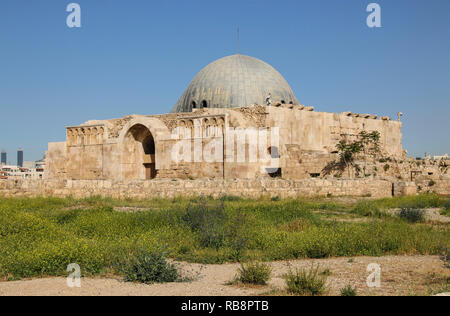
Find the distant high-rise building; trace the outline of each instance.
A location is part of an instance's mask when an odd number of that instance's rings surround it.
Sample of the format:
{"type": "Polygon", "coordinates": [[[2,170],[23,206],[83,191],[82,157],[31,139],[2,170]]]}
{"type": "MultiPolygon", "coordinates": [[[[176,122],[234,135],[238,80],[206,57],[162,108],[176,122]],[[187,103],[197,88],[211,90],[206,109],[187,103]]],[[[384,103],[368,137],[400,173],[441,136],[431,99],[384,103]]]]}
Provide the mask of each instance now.
{"type": "Polygon", "coordinates": [[[7,163],[7,153],[4,149],[1,153],[1,164],[2,164],[6,165],[7,163]]]}
{"type": "Polygon", "coordinates": [[[23,167],[23,149],[19,148],[17,152],[17,166],[19,167],[23,167]]]}

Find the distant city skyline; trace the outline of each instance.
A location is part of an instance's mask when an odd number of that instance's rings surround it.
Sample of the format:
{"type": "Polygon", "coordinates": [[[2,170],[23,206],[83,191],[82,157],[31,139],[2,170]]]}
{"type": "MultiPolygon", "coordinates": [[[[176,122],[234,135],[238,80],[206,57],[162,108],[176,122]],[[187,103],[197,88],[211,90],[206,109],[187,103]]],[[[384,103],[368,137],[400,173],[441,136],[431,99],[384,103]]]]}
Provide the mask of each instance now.
{"type": "Polygon", "coordinates": [[[2,164],[6,164],[7,162],[7,152],[4,150],[2,150],[1,153],[1,158],[0,163],[2,164]]]}
{"type": "Polygon", "coordinates": [[[397,119],[397,112],[403,112],[403,147],[411,157],[422,157],[427,153],[434,155],[450,154],[450,136],[448,125],[450,114],[450,91],[449,87],[450,57],[450,0],[346,1],[252,0],[206,1],[127,1],[87,0],[69,1],[53,0],[43,1],[3,0],[0,4],[0,106],[2,121],[0,128],[0,147],[6,150],[10,161],[14,162],[19,143],[24,150],[24,160],[40,160],[47,148],[47,142],[65,141],[65,127],[80,124],[92,119],[118,118],[131,114],[160,114],[169,112],[197,72],[212,61],[238,52],[237,27],[240,31],[239,52],[267,61],[285,77],[301,104],[315,107],[316,111],[367,113],[397,119]],[[66,23],[67,16],[66,7],[71,2],[79,3],[81,10],[81,28],[69,28],[66,23]],[[369,13],[365,10],[372,1],[381,6],[381,28],[369,28],[366,23],[369,13]]]}
{"type": "Polygon", "coordinates": [[[3,164],[20,166],[20,162],[21,160],[22,164],[27,161],[37,161],[42,159],[44,157],[42,157],[38,159],[26,159],[26,153],[23,149],[23,148],[20,147],[12,153],[7,151],[8,150],[4,149],[1,152],[1,158],[0,162],[3,164]],[[20,156],[19,152],[22,152],[22,156],[20,156]],[[13,160],[10,159],[12,158],[13,160]]]}

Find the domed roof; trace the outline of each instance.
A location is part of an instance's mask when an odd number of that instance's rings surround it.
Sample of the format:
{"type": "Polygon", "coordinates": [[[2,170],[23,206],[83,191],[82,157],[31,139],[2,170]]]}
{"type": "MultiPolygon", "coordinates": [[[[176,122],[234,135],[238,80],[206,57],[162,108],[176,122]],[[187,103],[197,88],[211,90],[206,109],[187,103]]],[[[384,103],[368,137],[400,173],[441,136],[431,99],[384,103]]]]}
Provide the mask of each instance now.
{"type": "Polygon", "coordinates": [[[229,108],[247,106],[254,104],[266,104],[265,101],[270,92],[272,102],[282,101],[286,103],[299,104],[299,103],[289,85],[280,73],[267,63],[255,58],[238,54],[222,58],[213,62],[200,71],[190,84],[187,89],[172,110],[172,112],[191,112],[193,108],[229,108]]]}

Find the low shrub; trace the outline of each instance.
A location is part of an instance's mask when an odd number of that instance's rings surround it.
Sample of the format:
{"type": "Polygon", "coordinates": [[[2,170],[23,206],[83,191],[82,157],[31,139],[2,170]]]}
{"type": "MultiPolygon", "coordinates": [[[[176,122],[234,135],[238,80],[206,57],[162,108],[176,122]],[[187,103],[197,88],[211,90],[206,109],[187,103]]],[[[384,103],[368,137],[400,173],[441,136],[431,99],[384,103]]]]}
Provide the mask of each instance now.
{"type": "Polygon", "coordinates": [[[364,201],[357,203],[357,204],[351,211],[352,213],[367,217],[374,217],[379,218],[384,216],[385,214],[381,211],[379,207],[370,201],[364,201]]]}
{"type": "Polygon", "coordinates": [[[256,262],[252,263],[242,264],[238,271],[237,280],[243,283],[248,284],[265,285],[270,280],[272,271],[272,267],[268,264],[256,262]]]}
{"type": "Polygon", "coordinates": [[[341,289],[340,292],[341,296],[357,296],[357,291],[355,287],[354,289],[351,285],[347,285],[347,286],[341,289]]]}
{"type": "Polygon", "coordinates": [[[332,255],[332,250],[330,246],[327,243],[319,241],[315,241],[307,245],[306,250],[306,255],[308,258],[315,259],[321,259],[329,257],[332,255]]]}
{"type": "Polygon", "coordinates": [[[411,223],[415,223],[424,222],[425,220],[425,211],[420,209],[402,209],[400,212],[399,217],[411,223]]]}
{"type": "Polygon", "coordinates": [[[125,281],[132,282],[138,282],[147,284],[158,283],[173,282],[180,281],[181,277],[177,268],[174,264],[168,263],[163,254],[159,252],[149,252],[142,249],[128,264],[125,269],[125,281]]]}
{"type": "Polygon", "coordinates": [[[440,256],[440,257],[443,262],[445,267],[449,269],[450,269],[450,247],[449,249],[447,245],[447,247],[443,247],[442,252],[440,256]]]}
{"type": "Polygon", "coordinates": [[[227,216],[224,209],[223,200],[221,204],[214,203],[210,203],[205,199],[201,199],[197,202],[188,204],[186,208],[185,214],[182,218],[192,231],[198,233],[199,237],[199,241],[202,247],[210,247],[218,249],[224,246],[225,238],[225,224],[227,220],[227,216]]]}
{"type": "Polygon", "coordinates": [[[324,270],[320,272],[320,275],[323,276],[327,276],[327,277],[331,275],[332,274],[331,270],[327,268],[327,269],[324,270]]]}
{"type": "Polygon", "coordinates": [[[248,247],[250,238],[249,235],[249,231],[251,219],[249,214],[238,209],[238,210],[230,212],[228,217],[228,221],[225,226],[226,234],[226,238],[225,242],[227,246],[231,249],[232,255],[231,257],[233,261],[240,262],[244,252],[248,247]]]}
{"type": "Polygon", "coordinates": [[[225,203],[225,201],[229,202],[242,201],[243,199],[243,198],[239,196],[229,195],[224,195],[220,197],[220,201],[224,201],[225,203]]]}
{"type": "Polygon", "coordinates": [[[443,207],[443,209],[441,211],[441,215],[448,216],[450,217],[450,199],[443,207]]]}
{"type": "Polygon", "coordinates": [[[314,267],[313,264],[308,271],[304,269],[296,269],[294,272],[290,269],[285,278],[288,292],[294,294],[299,295],[303,295],[316,296],[324,294],[326,291],[326,276],[321,276],[319,270],[319,266],[314,267]]]}
{"type": "Polygon", "coordinates": [[[307,229],[309,224],[309,221],[303,218],[300,218],[284,224],[280,225],[279,228],[280,230],[285,231],[291,233],[295,232],[299,232],[303,231],[307,229]]]}

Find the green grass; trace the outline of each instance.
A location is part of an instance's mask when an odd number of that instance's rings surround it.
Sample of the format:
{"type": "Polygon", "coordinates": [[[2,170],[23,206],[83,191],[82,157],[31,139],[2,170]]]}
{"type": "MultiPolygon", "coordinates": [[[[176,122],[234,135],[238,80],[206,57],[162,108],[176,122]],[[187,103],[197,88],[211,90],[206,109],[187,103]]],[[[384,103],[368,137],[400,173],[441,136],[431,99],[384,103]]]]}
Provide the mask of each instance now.
{"type": "Polygon", "coordinates": [[[122,273],[124,265],[138,257],[140,251],[165,253],[171,259],[202,263],[266,261],[304,258],[320,258],[344,256],[352,257],[365,255],[378,256],[389,254],[440,254],[443,245],[450,245],[450,232],[448,225],[412,224],[398,218],[383,216],[371,211],[399,207],[410,208],[443,207],[449,203],[449,199],[433,195],[423,195],[415,197],[386,199],[348,203],[344,203],[327,199],[290,199],[273,201],[269,198],[258,200],[229,197],[216,200],[210,198],[196,199],[113,200],[95,197],[83,200],[47,198],[0,198],[0,277],[6,279],[54,275],[66,275],[66,266],[71,263],[79,264],[84,275],[99,274],[107,272],[122,273]],[[330,221],[328,211],[336,216],[361,218],[367,220],[356,222],[330,221]],[[113,208],[126,206],[147,210],[135,212],[118,212],[113,208]],[[367,219],[367,213],[375,215],[367,219]]]}
{"type": "Polygon", "coordinates": [[[442,215],[450,217],[450,198],[449,200],[444,206],[441,212],[441,216],[442,215]]]}
{"type": "Polygon", "coordinates": [[[448,207],[450,199],[448,197],[444,197],[432,194],[421,194],[423,195],[389,198],[385,198],[376,200],[364,200],[356,203],[351,212],[359,215],[371,217],[377,217],[379,218],[389,216],[384,212],[389,209],[399,208],[404,209],[413,209],[436,208],[443,208],[448,207]]]}

